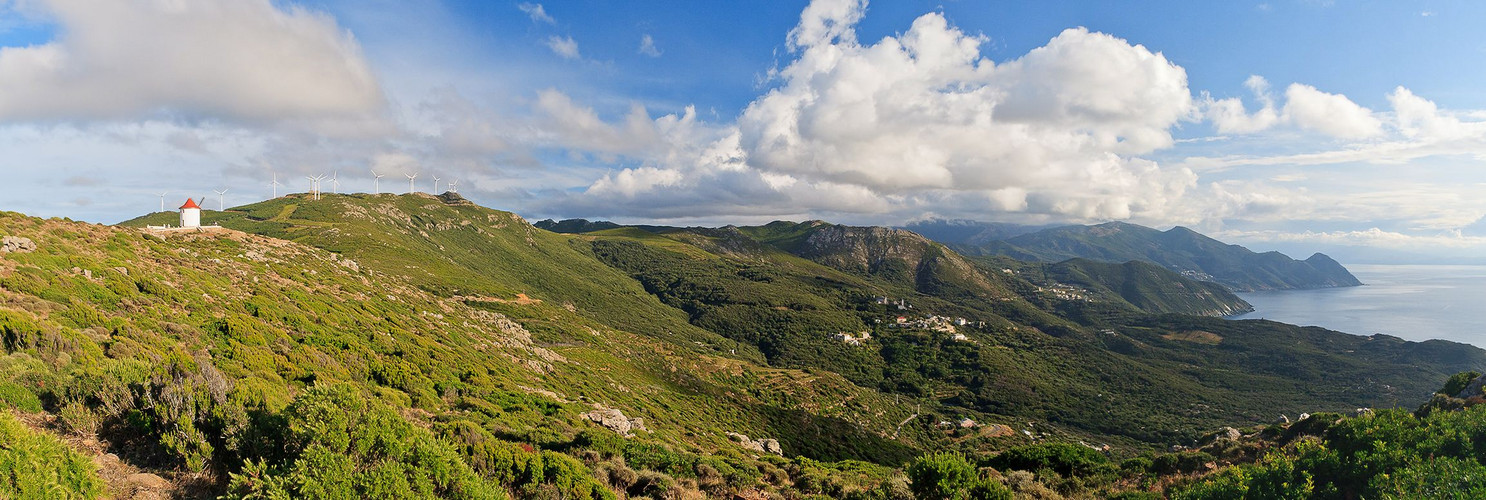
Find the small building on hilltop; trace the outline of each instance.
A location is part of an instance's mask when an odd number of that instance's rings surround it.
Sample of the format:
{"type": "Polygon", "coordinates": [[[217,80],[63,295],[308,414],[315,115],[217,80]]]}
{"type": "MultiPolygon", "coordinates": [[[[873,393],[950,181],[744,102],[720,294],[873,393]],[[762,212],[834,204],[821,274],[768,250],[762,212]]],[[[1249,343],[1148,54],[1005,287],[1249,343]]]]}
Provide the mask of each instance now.
{"type": "Polygon", "coordinates": [[[180,206],[180,228],[199,228],[201,225],[201,209],[192,199],[188,198],[184,205],[180,206]]]}

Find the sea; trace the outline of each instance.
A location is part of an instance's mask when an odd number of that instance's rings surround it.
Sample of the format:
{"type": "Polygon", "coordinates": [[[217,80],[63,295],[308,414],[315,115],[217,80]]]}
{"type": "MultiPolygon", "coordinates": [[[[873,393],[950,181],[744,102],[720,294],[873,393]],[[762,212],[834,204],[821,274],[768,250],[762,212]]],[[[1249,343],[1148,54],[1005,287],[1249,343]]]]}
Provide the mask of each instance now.
{"type": "Polygon", "coordinates": [[[1304,326],[1318,326],[1333,330],[1362,335],[1381,333],[1415,341],[1441,339],[1470,344],[1486,349],[1486,266],[1446,265],[1346,265],[1348,269],[1365,285],[1357,287],[1251,292],[1237,294],[1255,307],[1255,311],[1228,317],[1232,319],[1266,319],[1304,326]]]}

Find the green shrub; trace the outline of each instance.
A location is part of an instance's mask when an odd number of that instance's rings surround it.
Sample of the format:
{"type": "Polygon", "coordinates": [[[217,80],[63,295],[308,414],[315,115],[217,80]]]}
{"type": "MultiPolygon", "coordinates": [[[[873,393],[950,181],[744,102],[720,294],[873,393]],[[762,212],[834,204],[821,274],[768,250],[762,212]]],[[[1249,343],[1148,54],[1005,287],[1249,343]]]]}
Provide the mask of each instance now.
{"type": "Polygon", "coordinates": [[[1011,500],[1014,496],[1012,491],[1004,485],[999,482],[987,479],[978,481],[974,486],[970,487],[966,494],[966,498],[970,500],[1011,500]]]}
{"type": "Polygon", "coordinates": [[[287,455],[282,463],[250,462],[238,473],[231,475],[228,497],[241,498],[309,497],[316,498],[505,498],[505,491],[492,482],[481,477],[462,460],[457,452],[424,429],[413,425],[382,404],[367,400],[350,385],[315,386],[292,402],[284,411],[287,455]]]}
{"type": "Polygon", "coordinates": [[[1064,476],[1082,476],[1115,470],[1108,459],[1100,452],[1081,445],[1069,443],[1048,443],[1019,447],[1008,450],[992,458],[988,464],[1000,470],[1013,470],[1038,471],[1044,469],[1050,469],[1064,476]]]}
{"type": "Polygon", "coordinates": [[[661,445],[631,442],[626,444],[623,454],[627,463],[632,467],[657,471],[676,476],[686,476],[693,475],[697,458],[690,454],[675,452],[661,445]]]}
{"type": "Polygon", "coordinates": [[[1435,393],[1454,397],[1464,390],[1473,380],[1481,376],[1480,372],[1471,371],[1458,373],[1449,378],[1440,390],[1435,393]]]}
{"type": "Polygon", "coordinates": [[[671,496],[672,492],[678,488],[675,479],[668,475],[660,472],[649,470],[645,470],[638,473],[638,478],[630,488],[628,492],[631,496],[647,496],[655,498],[663,498],[671,496]]]}
{"type": "Polygon", "coordinates": [[[918,499],[971,500],[1010,500],[1013,496],[1011,490],[999,482],[982,476],[977,469],[964,455],[957,453],[934,453],[921,457],[911,464],[905,471],[911,483],[911,489],[918,499]]]}
{"type": "Polygon", "coordinates": [[[1127,474],[1136,475],[1146,473],[1151,470],[1154,464],[1153,460],[1147,457],[1142,456],[1128,459],[1121,462],[1119,468],[1127,474]]]}
{"type": "Polygon", "coordinates": [[[976,482],[978,475],[977,469],[964,455],[957,453],[933,453],[920,458],[908,467],[905,471],[911,482],[914,493],[921,499],[943,499],[956,498],[976,482]]]}
{"type": "Polygon", "coordinates": [[[615,460],[602,462],[594,465],[594,475],[614,489],[620,491],[626,491],[639,480],[639,474],[624,463],[622,457],[615,460]]]}
{"type": "Polygon", "coordinates": [[[1184,451],[1186,452],[1173,453],[1159,456],[1152,460],[1149,470],[1154,473],[1161,474],[1183,474],[1195,472],[1204,469],[1208,463],[1214,462],[1215,457],[1207,453],[1198,451],[1184,451]]]}
{"type": "Polygon", "coordinates": [[[35,394],[26,388],[16,383],[5,381],[0,381],[0,408],[11,407],[27,412],[34,413],[42,411],[42,402],[35,394]]]}
{"type": "Polygon", "coordinates": [[[1230,467],[1208,476],[1198,482],[1176,488],[1169,492],[1169,497],[1173,500],[1244,500],[1249,490],[1248,483],[1250,478],[1244,469],[1237,467],[1230,467]]]}
{"type": "Polygon", "coordinates": [[[47,498],[97,498],[103,493],[104,487],[91,461],[69,448],[53,436],[31,431],[5,411],[0,413],[0,498],[40,499],[47,498]]]}
{"type": "Polygon", "coordinates": [[[1393,499],[1411,499],[1486,498],[1486,467],[1476,460],[1451,457],[1444,457],[1429,460],[1410,466],[1391,474],[1374,478],[1372,489],[1380,493],[1382,498],[1393,499]]]}
{"type": "Polygon", "coordinates": [[[541,455],[544,467],[544,483],[553,486],[562,498],[581,499],[587,498],[596,499],[613,499],[614,495],[597,482],[587,467],[573,458],[566,455],[550,451],[544,451],[541,455]]]}
{"type": "Polygon", "coordinates": [[[100,424],[100,415],[79,402],[70,402],[61,409],[59,416],[66,427],[72,432],[81,436],[88,436],[96,433],[100,424]]]}

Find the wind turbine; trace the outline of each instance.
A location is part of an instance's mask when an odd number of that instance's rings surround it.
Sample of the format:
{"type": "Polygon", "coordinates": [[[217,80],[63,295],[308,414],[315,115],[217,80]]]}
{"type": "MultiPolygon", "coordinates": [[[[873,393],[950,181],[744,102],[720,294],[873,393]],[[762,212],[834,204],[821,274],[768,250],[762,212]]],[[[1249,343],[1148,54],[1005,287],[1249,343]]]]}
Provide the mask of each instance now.
{"type": "Polygon", "coordinates": [[[420,174],[415,173],[413,174],[403,174],[408,178],[410,183],[409,186],[409,194],[415,193],[415,188],[414,179],[420,174]]]}
{"type": "Polygon", "coordinates": [[[326,176],[322,174],[318,176],[305,176],[312,182],[311,195],[313,200],[320,200],[320,183],[326,176]]]}
{"type": "Polygon", "coordinates": [[[380,194],[379,187],[379,179],[386,174],[380,174],[376,173],[374,169],[370,171],[374,177],[374,194],[380,194]]]}
{"type": "Polygon", "coordinates": [[[451,180],[448,184],[449,188],[449,192],[453,193],[457,193],[457,181],[455,180],[451,180]]]}
{"type": "Polygon", "coordinates": [[[437,184],[442,179],[436,176],[433,176],[434,183],[433,186],[433,190],[432,192],[436,194],[438,193],[437,184]]]}
{"type": "Polygon", "coordinates": [[[332,177],[331,177],[333,189],[333,194],[338,194],[338,189],[339,185],[338,178],[338,171],[334,171],[332,177]]]}
{"type": "Polygon", "coordinates": [[[277,187],[281,185],[277,180],[276,172],[273,172],[273,180],[271,184],[273,190],[273,194],[274,198],[277,198],[277,187]]]}
{"type": "Polygon", "coordinates": [[[165,211],[165,206],[164,197],[169,193],[167,192],[161,192],[163,193],[159,193],[160,201],[160,211],[163,212],[165,211]]]}
{"type": "Polygon", "coordinates": [[[315,195],[314,199],[317,200],[321,199],[322,188],[321,187],[321,183],[327,176],[322,174],[314,178],[315,184],[315,195]]]}
{"type": "Polygon", "coordinates": [[[224,196],[228,189],[223,190],[219,191],[213,190],[219,197],[219,211],[225,211],[224,196]]]}

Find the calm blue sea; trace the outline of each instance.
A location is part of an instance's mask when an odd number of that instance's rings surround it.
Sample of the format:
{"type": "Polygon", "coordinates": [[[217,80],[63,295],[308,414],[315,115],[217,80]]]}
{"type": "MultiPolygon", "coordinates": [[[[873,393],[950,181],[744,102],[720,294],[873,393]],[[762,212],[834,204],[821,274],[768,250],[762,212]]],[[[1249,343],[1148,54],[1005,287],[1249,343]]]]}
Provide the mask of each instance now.
{"type": "Polygon", "coordinates": [[[1347,265],[1348,269],[1366,285],[1359,287],[1238,293],[1256,308],[1255,312],[1229,317],[1233,319],[1267,319],[1305,326],[1318,326],[1339,331],[1363,335],[1382,333],[1410,340],[1446,339],[1486,348],[1486,266],[1404,265],[1347,265]]]}

